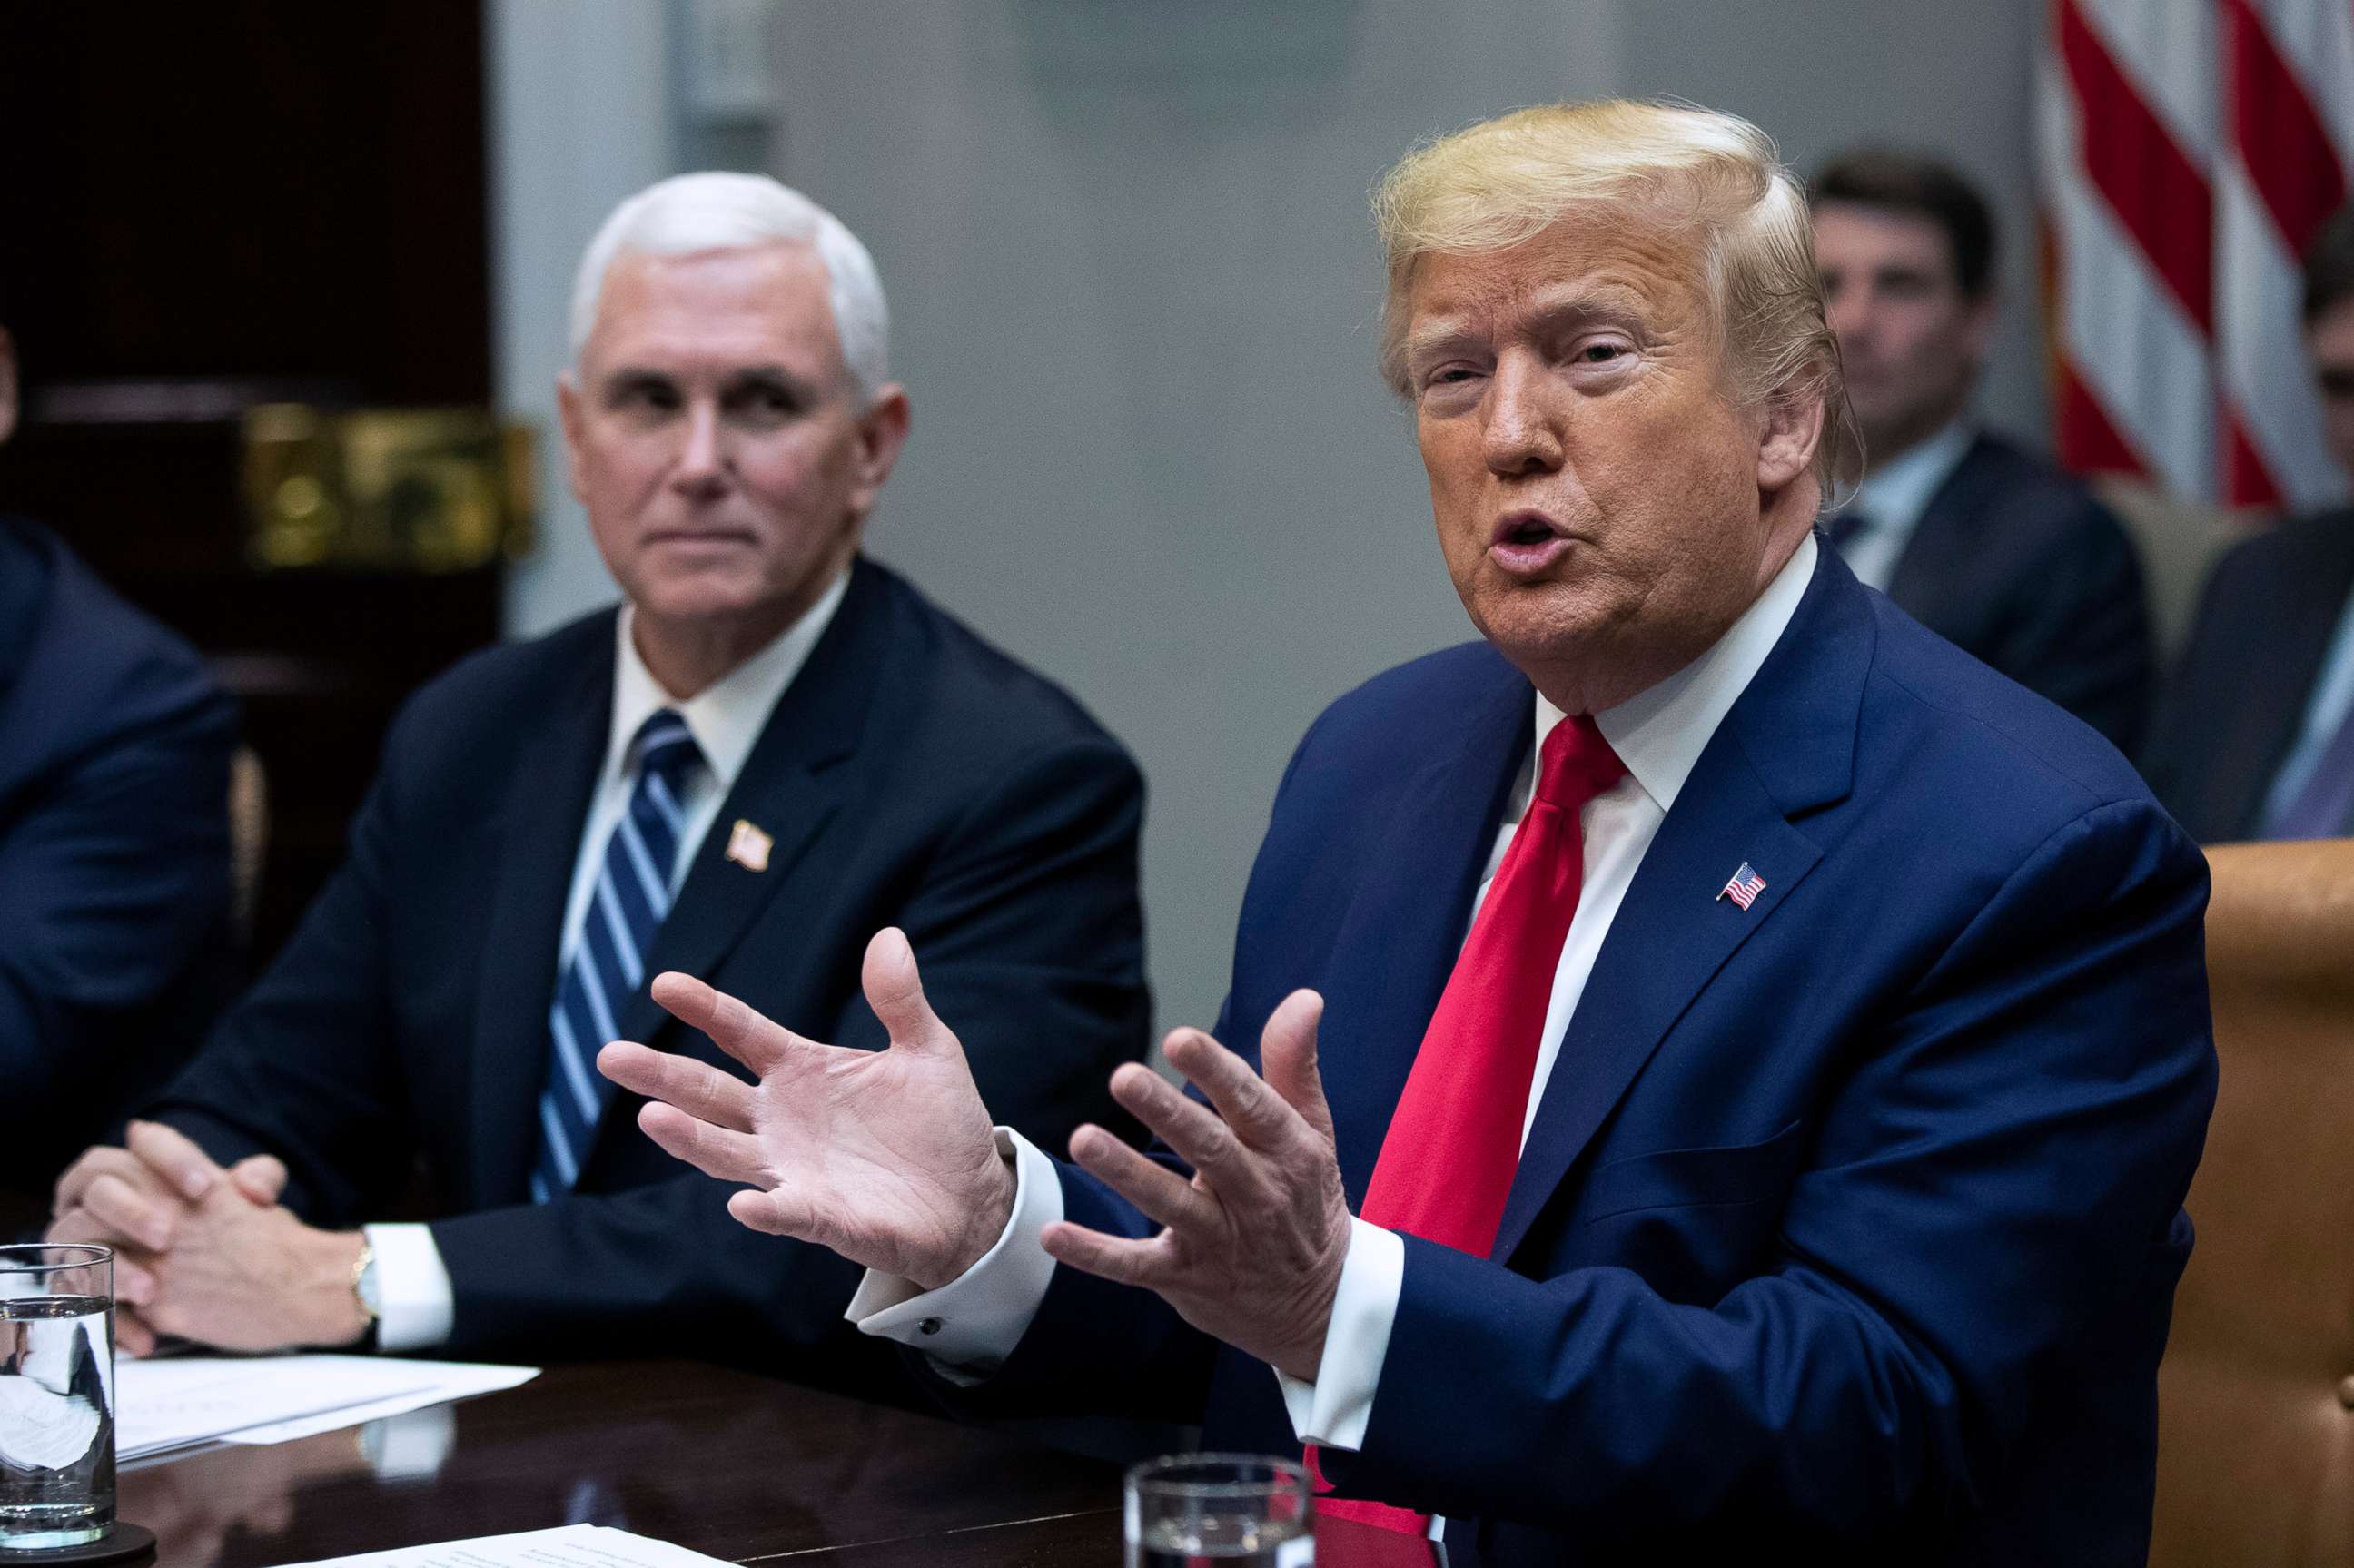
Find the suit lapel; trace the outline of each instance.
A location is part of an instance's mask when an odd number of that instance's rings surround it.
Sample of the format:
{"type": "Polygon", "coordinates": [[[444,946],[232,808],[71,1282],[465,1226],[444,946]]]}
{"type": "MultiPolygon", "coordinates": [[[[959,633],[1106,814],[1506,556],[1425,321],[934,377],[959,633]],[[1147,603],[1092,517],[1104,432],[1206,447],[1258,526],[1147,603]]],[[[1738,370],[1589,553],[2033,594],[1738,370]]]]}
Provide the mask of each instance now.
{"type": "Polygon", "coordinates": [[[1975,514],[1991,467],[1985,460],[1987,437],[1978,436],[1927,501],[1888,584],[1888,596],[1914,618],[1946,636],[1951,617],[1943,612],[1956,601],[1956,587],[1974,579],[1972,554],[1982,543],[1967,521],[1975,514]]]}
{"type": "MultiPolygon", "coordinates": [[[[646,977],[674,969],[710,980],[767,906],[790,883],[800,863],[847,800],[856,770],[848,765],[861,742],[892,652],[887,588],[876,569],[861,560],[835,617],[779,701],[703,842],[647,956],[646,977]],[[727,856],[731,833],[741,820],[771,838],[765,868],[757,870],[727,856]]],[[[649,1041],[671,1022],[642,985],[622,1011],[620,1026],[625,1038],[649,1041]]]]}
{"type": "Polygon", "coordinates": [[[1396,851],[1374,858],[1337,932],[1335,976],[1329,993],[1340,1002],[1325,1023],[1328,1034],[1352,1042],[1352,1071],[1327,1081],[1345,1189],[1352,1205],[1360,1204],[1389,1124],[1468,927],[1472,903],[1514,780],[1532,737],[1533,693],[1526,679],[1499,657],[1494,686],[1471,706],[1461,749],[1423,767],[1403,790],[1382,841],[1396,851]]]}
{"type": "Polygon", "coordinates": [[[485,863],[492,883],[476,1001],[472,1098],[474,1203],[484,1206],[520,1201],[525,1192],[537,1134],[535,1105],[548,1061],[549,1023],[563,919],[582,833],[610,739],[613,675],[612,622],[606,617],[598,653],[561,677],[517,755],[485,863]]]}
{"type": "Polygon", "coordinates": [[[1712,737],[1658,831],[1612,922],[1564,1036],[1519,1163],[1492,1255],[1508,1259],[1677,1020],[1815,866],[1822,850],[1788,818],[1845,796],[1851,785],[1858,715],[1874,636],[1868,599],[1833,551],[1823,548],[1813,581],[1776,646],[1712,737]],[[1764,879],[1766,888],[1746,911],[1719,893],[1744,861],[1764,879]]]}
{"type": "Polygon", "coordinates": [[[2305,715],[2326,662],[2354,576],[2354,519],[2331,519],[2333,526],[2312,533],[2307,546],[2291,554],[2272,590],[2266,624],[2253,630],[2244,649],[2245,678],[2237,683],[2233,700],[2242,705],[2241,744],[2221,747],[2227,781],[2219,791],[2230,803],[2221,816],[2227,834],[2250,838],[2260,832],[2271,784],[2301,733],[2305,715]]]}

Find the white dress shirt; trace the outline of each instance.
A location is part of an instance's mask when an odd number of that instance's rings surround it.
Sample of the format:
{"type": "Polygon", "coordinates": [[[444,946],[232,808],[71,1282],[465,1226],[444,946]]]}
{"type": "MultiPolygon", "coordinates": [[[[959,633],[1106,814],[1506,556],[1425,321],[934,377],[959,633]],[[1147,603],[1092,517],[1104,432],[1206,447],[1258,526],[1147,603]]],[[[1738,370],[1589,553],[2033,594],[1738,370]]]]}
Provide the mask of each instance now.
{"type": "MultiPolygon", "coordinates": [[[[850,580],[845,571],[802,617],[722,679],[684,703],[672,696],[647,669],[633,642],[633,610],[625,603],[617,618],[615,673],[608,748],[578,848],[554,974],[571,962],[610,838],[626,810],[635,782],[629,745],[648,718],[663,708],[676,708],[700,749],[704,766],[692,770],[681,791],[684,823],[668,884],[673,896],[776,705],[839,608],[850,580]]],[[[426,1224],[374,1224],[364,1228],[375,1254],[380,1305],[377,1342],[384,1351],[408,1351],[438,1346],[448,1338],[453,1315],[451,1281],[426,1224]]],[[[546,1054],[546,1042],[524,1043],[546,1054]]]]}
{"type": "MultiPolygon", "coordinates": [[[[1584,875],[1580,897],[1554,974],[1522,1137],[1532,1125],[1564,1033],[1613,919],[1658,830],[1710,739],[1783,634],[1813,574],[1818,551],[1810,534],[1765,591],[1713,646],[1678,673],[1595,718],[1629,773],[1581,810],[1584,875]]],[[[907,1280],[869,1271],[846,1311],[858,1329],[919,1348],[954,1382],[979,1382],[1009,1356],[1043,1300],[1055,1266],[1037,1244],[1044,1226],[1062,1217],[1062,1192],[1051,1161],[1016,1134],[999,1128],[1000,1150],[1013,1149],[1018,1188],[1013,1218],[993,1250],[955,1281],[928,1293],[907,1280]]],[[[1347,1451],[1362,1447],[1403,1284],[1405,1243],[1393,1232],[1354,1218],[1316,1383],[1276,1374],[1300,1441],[1347,1451]]],[[[1532,792],[1535,760],[1545,736],[1563,715],[1540,695],[1535,707],[1535,744],[1522,767],[1478,890],[1483,901],[1532,792]]]]}
{"type": "Polygon", "coordinates": [[[1860,484],[1855,501],[1846,511],[1860,515],[1867,524],[1842,545],[1840,552],[1854,575],[1868,586],[1885,592],[1893,581],[1902,557],[1929,503],[1963,460],[1977,436],[1970,422],[1957,418],[1926,440],[1878,465],[1860,484]]]}

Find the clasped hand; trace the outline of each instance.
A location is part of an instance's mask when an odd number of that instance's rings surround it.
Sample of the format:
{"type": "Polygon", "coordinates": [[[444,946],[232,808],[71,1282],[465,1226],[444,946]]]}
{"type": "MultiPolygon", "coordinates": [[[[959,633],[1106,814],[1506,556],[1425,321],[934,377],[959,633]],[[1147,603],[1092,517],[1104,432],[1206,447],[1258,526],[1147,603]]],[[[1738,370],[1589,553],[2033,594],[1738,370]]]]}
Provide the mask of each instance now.
{"type": "MultiPolygon", "coordinates": [[[[607,1077],[647,1097],[640,1125],[662,1148],[717,1179],[746,1185],[727,1204],[741,1224],[822,1245],[855,1263],[936,1288],[959,1277],[995,1245],[1010,1217],[1015,1189],[957,1037],[926,1002],[914,955],[900,932],[885,929],[870,943],[862,974],[866,995],[890,1042],[881,1053],[844,1049],[805,1039],[690,977],[671,972],[655,980],[654,999],[753,1073],[751,1084],[691,1058],[614,1042],[598,1058],[607,1077]]],[[[1112,1095],[1191,1168],[1189,1174],[1139,1153],[1100,1127],[1084,1126],[1071,1139],[1072,1158],[1163,1228],[1147,1238],[1115,1236],[1065,1221],[1046,1227],[1042,1243],[1060,1263],[1158,1293],[1194,1326],[1300,1379],[1315,1379],[1351,1225],[1315,1053],[1321,999],[1301,991],[1281,1003],[1261,1034],[1265,1077],[1202,1031],[1178,1030],[1165,1043],[1168,1059],[1208,1101],[1192,1099],[1140,1064],[1123,1065],[1111,1077],[1112,1095]]]]}
{"type": "Polygon", "coordinates": [[[122,1148],[101,1146],[87,1150],[59,1177],[47,1240],[55,1243],[100,1243],[115,1248],[116,1343],[127,1354],[147,1355],[161,1335],[179,1336],[230,1351],[267,1351],[310,1344],[348,1344],[360,1339],[367,1324],[350,1287],[351,1267],[359,1255],[360,1236],[316,1230],[277,1203],[288,1176],[281,1160],[258,1155],[223,1170],[185,1136],[159,1123],[133,1122],[122,1148]]]}

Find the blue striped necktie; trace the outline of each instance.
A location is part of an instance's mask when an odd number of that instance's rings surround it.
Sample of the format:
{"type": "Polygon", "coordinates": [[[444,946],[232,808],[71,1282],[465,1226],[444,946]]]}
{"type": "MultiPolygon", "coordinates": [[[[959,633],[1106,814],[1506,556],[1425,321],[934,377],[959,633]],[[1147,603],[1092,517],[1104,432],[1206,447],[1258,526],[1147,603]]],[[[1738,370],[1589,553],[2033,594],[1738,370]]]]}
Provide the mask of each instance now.
{"type": "Polygon", "coordinates": [[[550,1014],[551,1047],[546,1080],[539,1100],[539,1142],[530,1189],[537,1202],[572,1191],[612,1086],[595,1071],[594,1056],[602,1044],[616,1037],[624,1005],[644,982],[644,959],[670,902],[670,883],[684,831],[683,782],[702,756],[682,716],[664,708],[646,719],[631,745],[638,778],[623,813],[609,839],[574,952],[559,980],[550,1014]]]}

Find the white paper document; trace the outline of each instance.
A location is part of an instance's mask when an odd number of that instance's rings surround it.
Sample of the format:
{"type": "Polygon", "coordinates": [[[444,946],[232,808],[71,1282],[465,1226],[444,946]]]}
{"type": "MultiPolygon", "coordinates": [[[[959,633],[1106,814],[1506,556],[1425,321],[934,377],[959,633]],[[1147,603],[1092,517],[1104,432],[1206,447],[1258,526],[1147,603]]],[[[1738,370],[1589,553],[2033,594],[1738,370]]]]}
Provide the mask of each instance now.
{"type": "Polygon", "coordinates": [[[323,1560],[293,1568],[733,1568],[719,1560],[663,1542],[607,1527],[581,1524],[500,1536],[478,1538],[323,1560]]]}
{"type": "Polygon", "coordinates": [[[119,1459],[129,1461],[206,1442],[275,1443],[517,1384],[535,1376],[538,1369],[343,1355],[292,1355],[252,1358],[194,1357],[118,1361],[116,1371],[116,1435],[119,1459]]]}

